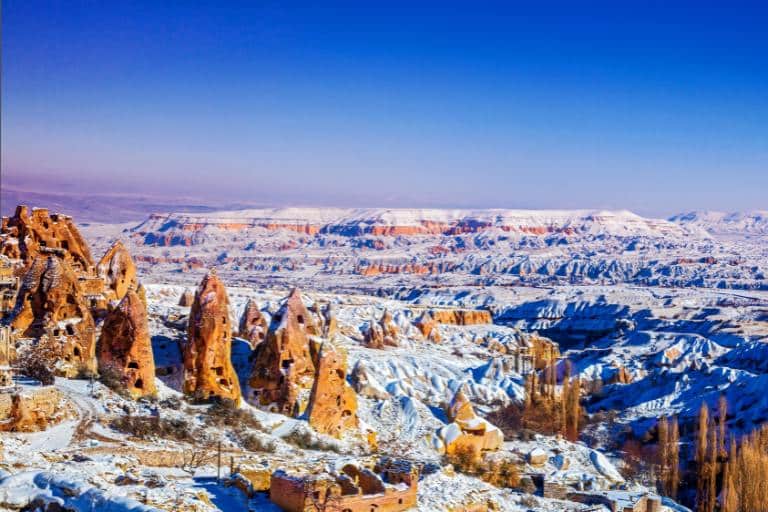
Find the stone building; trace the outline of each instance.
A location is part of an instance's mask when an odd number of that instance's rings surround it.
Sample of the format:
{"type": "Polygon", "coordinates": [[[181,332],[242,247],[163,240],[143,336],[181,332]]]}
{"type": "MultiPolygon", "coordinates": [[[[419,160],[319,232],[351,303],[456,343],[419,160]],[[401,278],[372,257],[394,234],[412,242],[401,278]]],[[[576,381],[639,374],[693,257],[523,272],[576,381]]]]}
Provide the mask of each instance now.
{"type": "Polygon", "coordinates": [[[270,482],[270,500],[287,512],[395,512],[407,510],[417,505],[418,470],[408,465],[401,469],[391,465],[380,475],[369,469],[347,463],[338,474],[291,475],[283,471],[273,472],[270,482]]]}

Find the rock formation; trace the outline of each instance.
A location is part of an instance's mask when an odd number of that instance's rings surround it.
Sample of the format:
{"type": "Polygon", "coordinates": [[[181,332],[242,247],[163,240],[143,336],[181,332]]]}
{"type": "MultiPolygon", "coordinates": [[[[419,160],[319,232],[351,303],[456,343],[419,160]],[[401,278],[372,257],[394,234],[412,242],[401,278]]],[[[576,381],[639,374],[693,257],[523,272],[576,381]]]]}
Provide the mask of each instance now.
{"type": "Polygon", "coordinates": [[[265,340],[268,327],[266,320],[259,308],[257,303],[253,300],[249,298],[239,322],[238,336],[247,340],[253,349],[260,343],[265,340]]]}
{"type": "Polygon", "coordinates": [[[370,348],[382,348],[385,346],[398,346],[398,339],[399,331],[394,322],[391,313],[386,309],[378,322],[371,320],[366,326],[363,333],[365,345],[370,348]]]}
{"type": "Polygon", "coordinates": [[[47,209],[33,209],[31,215],[27,206],[18,205],[13,216],[3,218],[0,227],[0,233],[5,234],[0,249],[0,253],[14,259],[22,259],[26,265],[31,264],[41,251],[46,251],[54,253],[67,261],[75,272],[88,272],[93,266],[93,260],[86,242],[70,217],[59,214],[49,214],[47,209]]]}
{"type": "Polygon", "coordinates": [[[73,377],[82,372],[94,374],[96,369],[94,320],[86,303],[77,277],[66,261],[55,256],[41,254],[33,261],[22,282],[12,316],[11,327],[23,336],[34,337],[46,337],[57,346],[59,357],[56,365],[58,374],[69,377],[73,377]]]}
{"type": "Polygon", "coordinates": [[[181,294],[178,305],[182,307],[191,307],[194,301],[195,297],[194,293],[187,289],[181,294]]]}
{"type": "Polygon", "coordinates": [[[450,455],[461,449],[470,449],[478,458],[483,451],[498,450],[502,445],[504,440],[502,432],[489,422],[476,414],[471,403],[463,391],[459,389],[454,396],[446,410],[447,419],[450,423],[438,431],[438,436],[442,443],[445,453],[450,455]]]}
{"type": "Polygon", "coordinates": [[[311,314],[304,305],[299,290],[295,288],[272,318],[265,342],[260,344],[256,350],[252,372],[249,381],[251,392],[250,401],[262,406],[269,406],[274,411],[289,415],[297,415],[302,413],[306,406],[306,391],[312,387],[315,374],[315,363],[319,349],[319,342],[311,338],[320,333],[312,318],[311,314]]]}
{"type": "Polygon", "coordinates": [[[484,310],[458,309],[436,309],[431,312],[432,318],[438,323],[444,324],[459,325],[489,324],[493,322],[492,316],[490,311],[484,310]]]}
{"type": "Polygon", "coordinates": [[[330,302],[325,305],[322,311],[322,315],[324,320],[323,335],[328,338],[332,338],[336,334],[338,330],[338,324],[334,308],[330,302]]]}
{"type": "Polygon", "coordinates": [[[357,397],[355,391],[346,383],[346,355],[343,351],[332,346],[328,341],[321,346],[314,382],[310,395],[307,413],[309,423],[316,431],[340,438],[344,432],[358,427],[357,406],[357,397]]]}
{"type": "Polygon", "coordinates": [[[225,287],[212,269],[203,279],[197,291],[190,311],[187,340],[183,350],[184,374],[183,391],[201,400],[217,397],[232,400],[239,403],[241,394],[239,382],[231,361],[231,328],[229,316],[229,302],[225,287]]]}
{"type": "Polygon", "coordinates": [[[428,311],[424,311],[420,317],[414,322],[415,325],[426,339],[435,342],[440,342],[441,339],[439,331],[437,327],[437,323],[433,318],[428,311]]]}
{"type": "Polygon", "coordinates": [[[125,297],[129,289],[136,289],[138,285],[136,274],[136,268],[129,252],[121,242],[117,240],[104,255],[97,266],[98,275],[105,281],[106,289],[110,291],[111,299],[119,301],[125,297]]]}
{"type": "Polygon", "coordinates": [[[383,386],[370,374],[364,360],[359,359],[352,371],[350,378],[354,390],[359,394],[370,398],[381,399],[385,399],[390,396],[383,386]]]}
{"type": "Polygon", "coordinates": [[[154,360],[148,326],[146,307],[137,293],[133,291],[128,291],[117,307],[110,311],[104,322],[100,338],[98,360],[100,373],[115,372],[115,377],[120,379],[130,395],[135,398],[156,394],[154,360]]]}

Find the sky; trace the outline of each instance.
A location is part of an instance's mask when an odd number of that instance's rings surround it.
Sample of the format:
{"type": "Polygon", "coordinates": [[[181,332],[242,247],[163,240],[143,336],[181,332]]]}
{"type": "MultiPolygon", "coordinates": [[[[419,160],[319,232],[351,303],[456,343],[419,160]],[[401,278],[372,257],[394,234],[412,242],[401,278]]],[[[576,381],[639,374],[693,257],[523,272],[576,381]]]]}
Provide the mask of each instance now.
{"type": "Polygon", "coordinates": [[[87,193],[184,195],[274,205],[513,208],[609,208],[659,216],[695,209],[735,210],[768,209],[768,6],[763,2],[418,2],[295,2],[181,1],[66,1],[8,0],[2,2],[2,173],[6,184],[19,179],[41,189],[62,187],[87,193]]]}

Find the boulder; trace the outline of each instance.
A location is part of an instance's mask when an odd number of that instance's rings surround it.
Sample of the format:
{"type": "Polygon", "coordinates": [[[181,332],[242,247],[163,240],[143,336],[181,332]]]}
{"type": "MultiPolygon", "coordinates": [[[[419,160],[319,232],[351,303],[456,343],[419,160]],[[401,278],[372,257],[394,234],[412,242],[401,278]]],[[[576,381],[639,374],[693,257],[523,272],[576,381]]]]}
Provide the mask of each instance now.
{"type": "Polygon", "coordinates": [[[110,293],[110,299],[121,301],[125,296],[129,289],[136,289],[138,284],[135,265],[129,252],[121,242],[117,241],[109,248],[97,265],[97,270],[98,274],[104,281],[107,289],[110,293]]]}
{"type": "Polygon", "coordinates": [[[279,309],[272,317],[265,341],[256,347],[252,371],[249,380],[250,394],[248,398],[254,404],[269,407],[272,411],[294,416],[301,414],[306,407],[306,392],[310,390],[315,378],[315,364],[321,342],[314,338],[320,332],[311,314],[304,305],[300,291],[295,288],[284,301],[279,309]]]}
{"type": "Polygon", "coordinates": [[[156,395],[155,378],[155,368],[148,326],[146,307],[137,293],[133,291],[128,291],[117,307],[110,311],[104,322],[100,338],[98,360],[100,373],[113,372],[120,380],[130,395],[135,398],[156,395]]]}
{"type": "Polygon", "coordinates": [[[542,466],[547,463],[548,457],[548,453],[540,448],[534,448],[527,454],[526,458],[529,464],[536,466],[542,466]]]}
{"type": "Polygon", "coordinates": [[[229,314],[229,302],[225,287],[213,269],[203,279],[195,295],[189,317],[187,340],[183,351],[184,373],[183,389],[185,393],[201,400],[205,400],[215,397],[232,400],[239,404],[241,394],[239,382],[231,361],[231,328],[229,314]]]}
{"type": "Polygon", "coordinates": [[[346,383],[346,354],[340,349],[333,346],[329,342],[325,342],[321,348],[316,369],[314,383],[310,394],[307,415],[309,423],[316,431],[339,438],[348,430],[358,429],[357,407],[357,397],[355,391],[346,383]]]}
{"type": "Polygon", "coordinates": [[[268,327],[267,322],[257,304],[253,299],[249,299],[244,310],[239,323],[238,336],[248,341],[252,348],[253,348],[265,339],[268,327]]]}
{"type": "Polygon", "coordinates": [[[46,337],[57,353],[56,370],[60,376],[74,377],[82,373],[95,374],[96,369],[95,346],[95,328],[94,321],[83,295],[78,278],[71,268],[68,262],[53,255],[39,254],[32,263],[22,281],[14,309],[11,315],[11,327],[22,336],[39,338],[46,337]]]}

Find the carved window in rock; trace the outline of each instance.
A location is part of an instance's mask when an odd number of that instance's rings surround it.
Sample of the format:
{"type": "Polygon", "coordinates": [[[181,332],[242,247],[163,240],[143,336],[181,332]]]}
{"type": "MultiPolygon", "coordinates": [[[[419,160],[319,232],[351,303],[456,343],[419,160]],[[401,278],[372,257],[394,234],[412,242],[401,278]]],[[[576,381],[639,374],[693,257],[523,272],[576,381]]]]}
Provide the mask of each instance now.
{"type": "Polygon", "coordinates": [[[127,366],[127,368],[132,369],[139,369],[139,366],[137,362],[135,361],[131,361],[127,366]]]}
{"type": "Polygon", "coordinates": [[[138,389],[143,389],[143,379],[140,378],[136,380],[134,384],[134,387],[138,389]]]}
{"type": "Polygon", "coordinates": [[[68,335],[72,336],[75,335],[75,330],[73,325],[72,324],[68,324],[66,327],[66,331],[68,335]]]}
{"type": "Polygon", "coordinates": [[[75,346],[73,350],[73,355],[77,357],[80,357],[81,353],[79,347],[75,346]]]}
{"type": "Polygon", "coordinates": [[[299,314],[298,316],[297,314],[297,320],[299,324],[304,325],[304,319],[303,315],[299,314]]]}
{"type": "Polygon", "coordinates": [[[215,367],[214,370],[217,376],[223,376],[224,372],[223,367],[215,367]]]}

